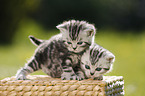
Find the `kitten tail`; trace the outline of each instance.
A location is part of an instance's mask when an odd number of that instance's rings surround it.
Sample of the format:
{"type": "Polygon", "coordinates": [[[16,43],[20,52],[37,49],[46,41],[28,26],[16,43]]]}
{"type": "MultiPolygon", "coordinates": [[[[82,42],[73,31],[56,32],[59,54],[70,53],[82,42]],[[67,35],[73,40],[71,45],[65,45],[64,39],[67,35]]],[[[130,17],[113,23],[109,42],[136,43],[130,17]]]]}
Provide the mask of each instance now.
{"type": "Polygon", "coordinates": [[[38,46],[44,41],[39,39],[38,39],[33,36],[30,35],[29,38],[32,43],[36,46],[38,46]]]}

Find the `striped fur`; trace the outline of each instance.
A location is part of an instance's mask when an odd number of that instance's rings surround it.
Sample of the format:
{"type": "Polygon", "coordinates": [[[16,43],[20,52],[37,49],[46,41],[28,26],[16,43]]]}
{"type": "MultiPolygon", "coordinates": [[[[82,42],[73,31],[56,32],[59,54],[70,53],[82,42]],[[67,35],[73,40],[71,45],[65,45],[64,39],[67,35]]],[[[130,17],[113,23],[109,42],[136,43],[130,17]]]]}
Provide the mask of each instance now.
{"type": "Polygon", "coordinates": [[[27,79],[26,76],[26,75],[41,69],[47,74],[51,76],[52,77],[62,78],[64,80],[80,80],[84,79],[84,75],[81,75],[84,73],[81,71],[80,64],[80,60],[82,55],[85,51],[89,49],[89,47],[92,43],[94,41],[95,29],[93,25],[88,23],[84,21],[80,21],[72,20],[63,23],[57,26],[57,28],[62,32],[59,34],[54,36],[48,40],[44,40],[36,39],[35,37],[31,36],[29,37],[32,42],[38,47],[36,50],[34,55],[28,62],[24,67],[19,70],[18,71],[16,75],[17,80],[23,80],[27,79]]]}
{"type": "Polygon", "coordinates": [[[96,31],[95,27],[93,26],[95,25],[90,24],[85,21],[81,21],[72,20],[68,21],[58,25],[57,27],[61,32],[63,36],[62,38],[69,51],[73,52],[78,53],[87,48],[94,42],[94,38],[96,31]]]}
{"type": "Polygon", "coordinates": [[[39,46],[43,41],[44,40],[37,39],[33,36],[29,36],[29,37],[31,41],[34,45],[39,46]]]}
{"type": "Polygon", "coordinates": [[[95,29],[94,25],[90,24],[85,21],[80,21],[76,20],[78,21],[74,20],[69,20],[71,21],[64,22],[61,24],[57,26],[57,28],[63,30],[62,32],[69,31],[69,36],[72,40],[76,40],[77,39],[79,34],[85,31],[85,30],[89,32],[86,34],[91,35],[96,34],[94,32],[97,30],[95,29]],[[91,32],[92,32],[94,33],[90,33],[91,32]]]}
{"type": "Polygon", "coordinates": [[[105,73],[110,71],[114,62],[115,58],[115,56],[110,52],[106,49],[96,44],[93,45],[89,47],[91,48],[88,50],[82,55],[81,60],[81,68],[83,71],[85,75],[85,78],[91,78],[99,80],[102,80],[103,78],[103,74],[105,74],[105,73]]]}

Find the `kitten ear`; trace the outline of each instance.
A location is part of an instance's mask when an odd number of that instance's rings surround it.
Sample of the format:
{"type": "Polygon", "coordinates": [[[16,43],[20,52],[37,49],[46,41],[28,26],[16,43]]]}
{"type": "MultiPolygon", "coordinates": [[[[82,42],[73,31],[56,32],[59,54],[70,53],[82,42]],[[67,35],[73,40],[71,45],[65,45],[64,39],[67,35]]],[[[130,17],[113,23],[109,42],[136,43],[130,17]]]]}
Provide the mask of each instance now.
{"type": "Polygon", "coordinates": [[[95,33],[93,29],[91,31],[90,29],[87,33],[88,36],[93,36],[95,33]]]}
{"type": "Polygon", "coordinates": [[[111,63],[112,61],[112,64],[115,60],[115,56],[113,54],[109,54],[108,56],[107,54],[106,60],[110,61],[108,62],[111,63]]]}
{"type": "Polygon", "coordinates": [[[89,30],[87,31],[87,35],[92,37],[93,36],[94,36],[96,32],[96,28],[93,26],[95,25],[89,24],[88,27],[89,30]]]}
{"type": "Polygon", "coordinates": [[[60,24],[55,27],[61,31],[61,32],[65,32],[67,28],[65,27],[67,27],[66,24],[60,24]]]}

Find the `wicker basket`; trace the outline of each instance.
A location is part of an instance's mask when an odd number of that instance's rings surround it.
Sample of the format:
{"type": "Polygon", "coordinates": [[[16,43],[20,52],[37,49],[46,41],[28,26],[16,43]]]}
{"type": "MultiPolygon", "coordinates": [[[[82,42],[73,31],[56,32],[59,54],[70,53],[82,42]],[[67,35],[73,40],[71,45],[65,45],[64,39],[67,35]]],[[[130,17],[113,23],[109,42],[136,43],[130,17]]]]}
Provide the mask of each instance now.
{"type": "Polygon", "coordinates": [[[28,75],[27,78],[31,79],[29,80],[18,80],[16,81],[14,76],[9,78],[6,78],[0,81],[0,96],[124,96],[124,84],[123,77],[121,76],[104,76],[104,78],[102,81],[87,79],[89,80],[76,81],[78,80],[62,80],[58,78],[52,78],[45,75],[28,75]]]}

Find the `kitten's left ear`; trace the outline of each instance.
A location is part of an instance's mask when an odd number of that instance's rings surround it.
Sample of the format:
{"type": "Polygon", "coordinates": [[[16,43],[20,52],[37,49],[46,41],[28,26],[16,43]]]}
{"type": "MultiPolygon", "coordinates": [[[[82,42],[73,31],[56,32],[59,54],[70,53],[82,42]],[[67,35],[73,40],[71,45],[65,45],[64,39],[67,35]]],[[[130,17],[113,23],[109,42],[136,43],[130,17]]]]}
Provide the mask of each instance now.
{"type": "Polygon", "coordinates": [[[108,54],[106,58],[109,62],[110,64],[112,61],[112,64],[115,60],[115,56],[113,54],[109,54],[109,56],[108,54]]]}
{"type": "Polygon", "coordinates": [[[60,24],[55,27],[61,31],[61,32],[65,32],[67,28],[66,24],[62,23],[64,24],[60,24]]]}

